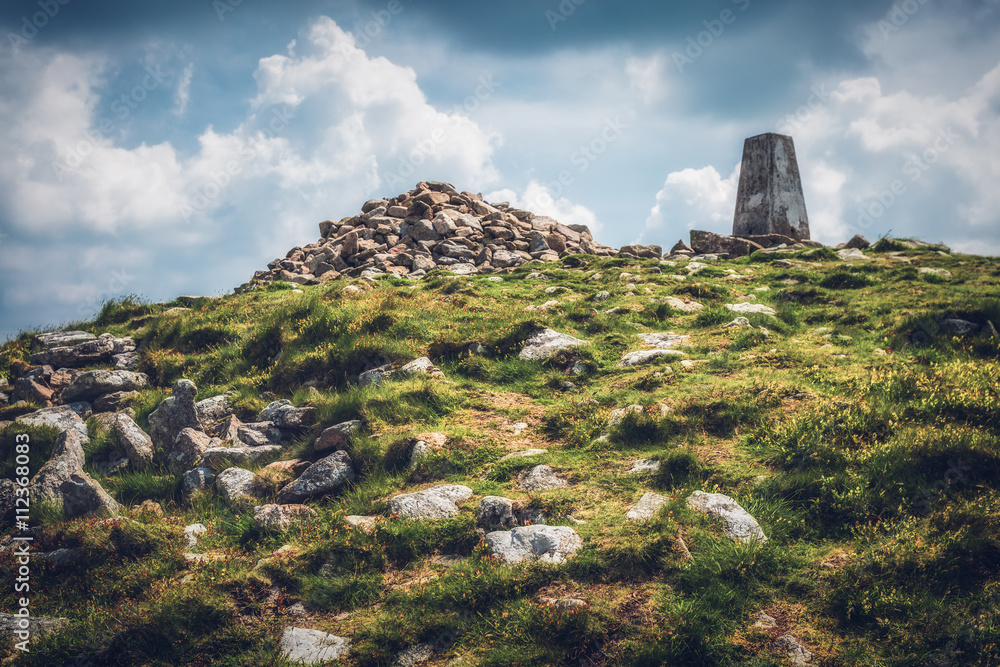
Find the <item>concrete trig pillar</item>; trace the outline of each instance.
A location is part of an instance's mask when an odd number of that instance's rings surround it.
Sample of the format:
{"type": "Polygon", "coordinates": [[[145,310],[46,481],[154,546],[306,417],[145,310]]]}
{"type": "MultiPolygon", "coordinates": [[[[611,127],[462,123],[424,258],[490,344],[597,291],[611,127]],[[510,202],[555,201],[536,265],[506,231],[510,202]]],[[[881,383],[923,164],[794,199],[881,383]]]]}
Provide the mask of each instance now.
{"type": "Polygon", "coordinates": [[[773,133],[768,133],[746,139],[744,147],[732,236],[740,237],[771,234],[779,234],[802,240],[810,240],[810,232],[799,171],[792,137],[773,133]]]}

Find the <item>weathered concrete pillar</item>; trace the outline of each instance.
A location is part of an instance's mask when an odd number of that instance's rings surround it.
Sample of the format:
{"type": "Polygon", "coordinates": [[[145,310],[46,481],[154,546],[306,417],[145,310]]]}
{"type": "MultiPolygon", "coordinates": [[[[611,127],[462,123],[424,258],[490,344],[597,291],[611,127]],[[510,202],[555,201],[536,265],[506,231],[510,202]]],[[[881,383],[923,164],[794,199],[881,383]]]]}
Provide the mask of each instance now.
{"type": "Polygon", "coordinates": [[[803,192],[792,137],[772,133],[768,133],[746,139],[744,149],[732,235],[739,237],[756,235],[779,234],[802,240],[811,239],[803,192]]]}

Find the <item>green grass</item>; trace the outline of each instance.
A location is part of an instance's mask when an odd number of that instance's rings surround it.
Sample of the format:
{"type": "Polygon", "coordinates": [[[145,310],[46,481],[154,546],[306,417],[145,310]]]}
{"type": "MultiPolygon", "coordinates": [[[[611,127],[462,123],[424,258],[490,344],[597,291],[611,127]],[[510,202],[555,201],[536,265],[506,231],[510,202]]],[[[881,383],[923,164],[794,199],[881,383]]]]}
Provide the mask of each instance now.
{"type": "MultiPolygon", "coordinates": [[[[135,337],[152,384],[129,403],[141,428],[180,377],[196,382],[199,400],[228,391],[239,419],[250,421],[276,397],[316,408],[316,424],[293,438],[279,458],[319,459],[312,444],[324,428],[350,419],[364,422],[348,450],[358,477],[342,491],[310,503],[317,516],[280,533],[257,529],[250,501],[229,507],[214,489],[183,501],[177,475],[157,466],[104,477],[94,465],[117,453],[117,444],[91,422],[86,468],[123,507],[128,520],[66,519],[58,507],[34,503],[31,522],[41,524],[34,550],[78,549],[79,561],[64,569],[32,565],[32,612],[72,619],[69,630],[41,639],[11,664],[62,665],[83,657],[99,665],[284,665],[276,643],[285,626],[304,624],[353,639],[349,665],[387,665],[409,645],[432,642],[437,665],[460,655],[479,665],[781,665],[786,659],[771,646],[778,634],[793,634],[825,665],[995,664],[1000,644],[1000,397],[997,392],[999,340],[943,333],[947,318],[1000,326],[1000,269],[992,258],[938,255],[935,247],[911,249],[896,239],[881,239],[867,254],[873,261],[849,267],[827,248],[721,261],[678,282],[684,264],[578,255],[504,274],[502,283],[437,273],[420,282],[384,279],[353,295],[344,281],[304,288],[285,283],[221,298],[152,305],[133,295],[104,304],[97,319],[73,327],[135,337]],[[578,532],[585,546],[564,565],[504,566],[489,557],[475,522],[475,507],[484,495],[502,495],[578,532]],[[386,518],[390,497],[438,483],[467,484],[475,493],[451,520],[420,522],[386,518]],[[725,539],[720,523],[688,510],[684,501],[693,490],[726,493],[754,515],[769,538],[766,545],[739,545],[725,539]],[[616,366],[624,354],[643,348],[636,334],[666,331],[692,336],[685,358],[627,369],[616,366]],[[427,355],[445,374],[444,379],[412,378],[359,389],[357,376],[368,368],[427,355]],[[517,358],[526,337],[545,326],[590,342],[540,364],[517,358]],[[571,481],[566,489],[530,493],[516,487],[521,473],[543,462],[571,481]],[[198,548],[220,558],[198,565],[183,560],[181,530],[194,521],[209,527],[198,548]],[[753,328],[721,329],[737,316],[723,307],[751,294],[777,314],[748,316],[753,328]],[[649,490],[666,496],[666,506],[649,523],[626,522],[624,512],[649,490]],[[410,470],[412,442],[428,430],[446,435],[446,445],[410,470]],[[670,295],[695,300],[706,308],[691,314],[654,302],[670,295]],[[350,514],[383,516],[371,534],[346,526],[350,514]],[[750,627],[761,609],[781,621],[773,633],[750,627]],[[661,462],[656,474],[626,474],[639,458],[661,462]],[[608,429],[610,412],[631,405],[645,408],[608,429]],[[585,607],[560,611],[543,599],[584,598],[585,607]],[[164,518],[132,512],[145,499],[161,505],[164,518]],[[539,456],[502,460],[507,453],[531,447],[548,450],[539,456]],[[920,266],[948,269],[951,279],[923,276],[920,266]],[[287,613],[297,601],[307,607],[307,620],[287,613]],[[550,276],[544,283],[524,279],[533,270],[550,276]],[[891,261],[888,252],[903,252],[912,264],[891,261]],[[569,374],[577,360],[588,368],[581,376],[569,374]],[[694,560],[685,560],[677,538],[683,539],[694,560]]],[[[13,425],[0,430],[0,474],[15,475],[15,436],[29,434],[31,472],[47,461],[56,432],[13,425]]],[[[0,377],[14,379],[34,349],[30,331],[0,346],[0,377]]],[[[261,480],[260,502],[271,502],[289,475],[270,474],[261,480]]],[[[38,406],[0,408],[0,420],[9,420],[38,406]]],[[[12,577],[16,561],[0,556],[0,575],[12,577]]],[[[10,587],[0,595],[4,609],[17,606],[10,587]]]]}

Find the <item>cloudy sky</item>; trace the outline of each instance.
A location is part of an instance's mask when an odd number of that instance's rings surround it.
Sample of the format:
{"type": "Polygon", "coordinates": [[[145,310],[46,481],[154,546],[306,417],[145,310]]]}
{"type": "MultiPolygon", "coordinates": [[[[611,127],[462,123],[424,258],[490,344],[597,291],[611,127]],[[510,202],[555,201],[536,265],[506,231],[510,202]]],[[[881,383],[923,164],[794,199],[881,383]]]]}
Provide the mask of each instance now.
{"type": "Polygon", "coordinates": [[[300,0],[292,4],[251,0],[7,0],[0,9],[0,336],[90,318],[103,300],[132,293],[158,302],[183,294],[224,294],[293,246],[316,241],[319,221],[355,214],[366,199],[399,194],[421,180],[441,180],[572,223],[589,224],[598,240],[615,247],[638,240],[670,246],[693,228],[730,232],[743,139],[766,131],[793,135],[814,239],[834,245],[860,232],[872,240],[889,233],[947,243],[960,252],[1000,253],[1000,0],[805,1],[723,0],[700,2],[581,0],[508,0],[502,3],[413,0],[300,0]]]}

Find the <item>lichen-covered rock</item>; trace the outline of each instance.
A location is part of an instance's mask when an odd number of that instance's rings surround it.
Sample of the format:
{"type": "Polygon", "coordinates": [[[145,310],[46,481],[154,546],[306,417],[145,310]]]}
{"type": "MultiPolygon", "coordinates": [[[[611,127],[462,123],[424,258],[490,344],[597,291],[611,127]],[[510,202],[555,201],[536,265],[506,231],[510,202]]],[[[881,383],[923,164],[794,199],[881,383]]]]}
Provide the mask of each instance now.
{"type": "Polygon", "coordinates": [[[175,383],[171,396],[167,398],[149,415],[150,435],[157,456],[165,460],[170,460],[175,441],[179,433],[186,428],[200,430],[201,426],[198,417],[195,401],[197,388],[191,380],[181,379],[175,383]]]}
{"type": "Polygon", "coordinates": [[[145,388],[149,385],[148,378],[145,374],[124,370],[91,370],[78,376],[62,391],[61,398],[62,402],[89,401],[103,395],[119,392],[137,391],[145,388]]]}
{"type": "Polygon", "coordinates": [[[665,497],[655,493],[648,492],[642,496],[637,504],[630,509],[626,514],[626,518],[632,521],[647,521],[655,516],[659,511],[668,501],[665,497]]]}
{"type": "Polygon", "coordinates": [[[329,427],[323,431],[314,443],[313,448],[315,452],[321,452],[345,449],[350,446],[353,436],[360,432],[364,422],[358,420],[352,420],[329,427]]]}
{"type": "Polygon", "coordinates": [[[210,447],[204,450],[201,457],[200,465],[211,470],[218,470],[228,463],[240,466],[255,464],[263,460],[280,454],[283,448],[276,445],[266,445],[254,447],[210,447]]]}
{"type": "Polygon", "coordinates": [[[710,494],[695,490],[687,499],[687,505],[696,511],[720,518],[722,520],[724,533],[733,541],[748,542],[755,541],[761,543],[767,542],[767,538],[757,521],[732,498],[723,494],[714,493],[710,494]]]}
{"type": "Polygon", "coordinates": [[[414,493],[397,495],[389,501],[389,513],[406,519],[423,520],[432,520],[450,518],[458,515],[459,511],[457,503],[472,497],[473,493],[471,489],[465,486],[457,485],[442,485],[414,493]]]}
{"type": "Polygon", "coordinates": [[[726,308],[732,312],[743,315],[750,314],[763,314],[772,316],[776,315],[776,311],[772,308],[763,304],[746,302],[735,304],[726,304],[726,308]]]}
{"type": "Polygon", "coordinates": [[[89,443],[86,424],[78,412],[73,406],[64,405],[48,408],[44,408],[29,414],[19,416],[15,419],[15,423],[30,426],[56,428],[62,432],[71,430],[77,433],[83,445],[89,443]]]}
{"type": "Polygon", "coordinates": [[[208,490],[215,478],[214,474],[209,468],[199,467],[185,472],[182,477],[182,493],[185,498],[189,498],[193,494],[198,491],[208,490]]]}
{"type": "Polygon", "coordinates": [[[286,627],[283,632],[280,644],[283,657],[291,662],[307,665],[316,665],[345,657],[349,651],[350,640],[317,630],[291,627],[286,627]]]}
{"type": "Polygon", "coordinates": [[[650,363],[654,361],[665,357],[676,358],[686,356],[685,353],[678,350],[663,349],[637,351],[626,354],[618,364],[619,367],[633,367],[650,363]]]}
{"type": "Polygon", "coordinates": [[[316,512],[305,505],[297,504],[279,505],[275,503],[255,507],[253,513],[255,526],[259,529],[279,532],[288,530],[294,523],[307,520],[312,517],[316,516],[316,512]]]}
{"type": "Polygon", "coordinates": [[[558,477],[554,470],[549,466],[545,464],[533,467],[519,484],[519,488],[530,491],[536,491],[549,490],[567,487],[569,484],[565,479],[558,477]]]}
{"type": "Polygon", "coordinates": [[[327,494],[342,488],[347,483],[354,480],[355,474],[349,454],[343,451],[337,451],[311,465],[299,478],[282,488],[277,497],[278,501],[283,504],[293,504],[300,503],[305,500],[327,494]]]}
{"type": "Polygon", "coordinates": [[[70,346],[56,347],[31,355],[30,359],[33,365],[49,365],[55,368],[76,368],[105,363],[110,363],[116,355],[133,352],[137,349],[131,337],[118,338],[110,334],[103,334],[96,339],[85,341],[70,346]]]}
{"type": "Polygon", "coordinates": [[[291,430],[307,428],[315,422],[315,408],[309,407],[296,407],[287,400],[281,400],[270,403],[258,416],[257,422],[271,422],[276,428],[291,430]]]}
{"type": "Polygon", "coordinates": [[[221,441],[212,438],[200,431],[190,428],[185,428],[177,435],[173,446],[166,458],[167,462],[171,469],[177,472],[182,472],[189,469],[198,464],[207,450],[220,445],[221,441]]]}
{"type": "Polygon", "coordinates": [[[241,468],[233,467],[225,470],[217,475],[215,482],[217,488],[227,503],[231,505],[241,500],[253,497],[255,488],[255,476],[253,472],[241,468]]]}
{"type": "Polygon", "coordinates": [[[85,457],[79,435],[76,431],[71,430],[62,432],[54,445],[50,459],[36,474],[30,483],[33,498],[54,503],[62,507],[66,519],[82,516],[109,516],[117,514],[120,508],[118,504],[99,484],[83,471],[85,457]]]}
{"type": "Polygon", "coordinates": [[[131,417],[126,414],[118,413],[112,423],[112,429],[118,444],[133,466],[139,468],[145,467],[153,462],[154,452],[151,438],[137,425],[131,417]]]}
{"type": "Polygon", "coordinates": [[[557,332],[551,329],[542,329],[529,337],[519,355],[519,359],[533,361],[545,361],[562,351],[589,344],[589,341],[584,341],[568,335],[557,332]]]}
{"type": "Polygon", "coordinates": [[[569,527],[536,525],[515,528],[510,531],[496,531],[487,534],[485,539],[490,548],[490,555],[512,565],[525,561],[540,561],[550,563],[562,563],[583,546],[583,541],[575,531],[569,527]]]}

